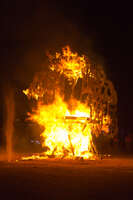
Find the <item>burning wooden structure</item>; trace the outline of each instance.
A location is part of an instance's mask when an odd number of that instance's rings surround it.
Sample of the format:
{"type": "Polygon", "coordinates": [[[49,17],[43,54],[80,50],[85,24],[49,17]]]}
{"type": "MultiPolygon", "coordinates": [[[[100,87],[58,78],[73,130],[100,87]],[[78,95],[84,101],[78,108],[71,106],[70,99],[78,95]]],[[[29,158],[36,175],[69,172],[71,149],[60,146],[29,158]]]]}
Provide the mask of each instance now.
{"type": "MultiPolygon", "coordinates": [[[[94,159],[94,155],[97,151],[93,140],[93,136],[98,137],[101,133],[107,135],[114,135],[117,131],[117,119],[116,115],[117,103],[117,95],[112,82],[108,80],[102,67],[94,64],[85,56],[80,56],[76,53],[72,52],[69,46],[66,46],[59,52],[53,55],[48,55],[49,59],[49,69],[36,74],[28,89],[23,91],[29,99],[33,98],[36,102],[36,107],[34,108],[32,113],[28,113],[29,119],[39,124],[45,128],[41,135],[43,139],[43,146],[47,147],[47,151],[43,155],[43,159],[52,156],[59,158],[70,158],[74,159],[78,157],[86,159],[94,159]]],[[[41,159],[42,157],[33,155],[32,158],[37,158],[41,159]]]]}

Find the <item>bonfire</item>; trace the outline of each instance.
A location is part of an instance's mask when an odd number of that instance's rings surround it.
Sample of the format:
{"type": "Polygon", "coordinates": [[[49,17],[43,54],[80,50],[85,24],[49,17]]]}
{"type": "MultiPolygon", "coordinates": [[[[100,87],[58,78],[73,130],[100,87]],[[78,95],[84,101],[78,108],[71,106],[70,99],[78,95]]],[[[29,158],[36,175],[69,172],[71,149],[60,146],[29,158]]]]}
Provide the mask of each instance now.
{"type": "Polygon", "coordinates": [[[47,159],[52,157],[58,159],[75,159],[79,158],[84,159],[95,159],[98,154],[97,148],[94,139],[101,134],[113,136],[117,131],[117,119],[116,115],[117,95],[112,82],[108,80],[102,67],[91,62],[87,56],[78,54],[78,53],[72,51],[68,45],[60,51],[52,55],[48,54],[49,64],[49,69],[36,73],[30,86],[22,92],[30,99],[35,99],[36,105],[28,115],[28,119],[38,124],[44,128],[43,132],[41,133],[42,141],[42,146],[45,147],[46,151],[40,154],[34,154],[29,157],[23,157],[22,160],[33,159],[47,159]]]}

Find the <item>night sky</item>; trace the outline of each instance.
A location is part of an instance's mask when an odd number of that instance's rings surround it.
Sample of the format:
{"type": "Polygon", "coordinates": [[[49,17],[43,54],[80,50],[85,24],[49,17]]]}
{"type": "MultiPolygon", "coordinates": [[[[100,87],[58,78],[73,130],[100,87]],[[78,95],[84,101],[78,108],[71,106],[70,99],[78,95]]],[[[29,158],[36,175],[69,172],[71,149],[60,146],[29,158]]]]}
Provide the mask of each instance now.
{"type": "MultiPolygon", "coordinates": [[[[28,85],[31,81],[35,72],[39,71],[45,66],[46,58],[45,54],[47,50],[52,49],[58,50],[61,47],[67,44],[80,53],[87,54],[98,62],[103,64],[108,76],[113,82],[118,93],[118,110],[119,124],[120,128],[133,133],[132,123],[133,103],[133,95],[132,91],[133,73],[132,67],[133,67],[132,55],[133,49],[133,25],[132,6],[126,3],[125,4],[119,3],[108,3],[113,1],[107,1],[102,4],[100,0],[94,2],[85,0],[79,1],[35,1],[36,3],[32,1],[25,1],[3,0],[1,3],[0,9],[1,17],[0,16],[1,23],[0,40],[1,46],[1,74],[0,72],[1,89],[7,82],[7,80],[16,87],[19,91],[28,85]]],[[[1,105],[2,107],[2,101],[0,101],[1,105]]]]}

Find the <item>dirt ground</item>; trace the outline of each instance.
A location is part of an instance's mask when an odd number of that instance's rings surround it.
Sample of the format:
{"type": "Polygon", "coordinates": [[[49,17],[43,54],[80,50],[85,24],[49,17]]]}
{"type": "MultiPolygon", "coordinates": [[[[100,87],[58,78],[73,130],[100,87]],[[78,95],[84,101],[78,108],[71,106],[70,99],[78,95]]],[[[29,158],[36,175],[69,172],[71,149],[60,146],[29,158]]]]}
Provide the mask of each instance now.
{"type": "Polygon", "coordinates": [[[68,199],[87,199],[91,200],[96,199],[126,199],[133,199],[133,158],[112,158],[107,160],[87,161],[56,161],[50,160],[40,161],[20,161],[16,162],[8,163],[4,161],[0,161],[0,199],[39,199],[37,200],[44,199],[54,200],[56,199],[61,200],[68,199]]]}

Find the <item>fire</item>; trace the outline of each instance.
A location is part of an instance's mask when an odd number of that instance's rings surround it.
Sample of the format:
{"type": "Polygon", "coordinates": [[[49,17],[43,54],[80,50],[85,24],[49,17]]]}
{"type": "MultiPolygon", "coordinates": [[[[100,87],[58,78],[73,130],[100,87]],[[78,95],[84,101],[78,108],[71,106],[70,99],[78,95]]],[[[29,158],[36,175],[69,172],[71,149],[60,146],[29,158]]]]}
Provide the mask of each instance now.
{"type": "MultiPolygon", "coordinates": [[[[106,77],[102,69],[100,72],[102,75],[102,79],[98,82],[99,75],[94,67],[93,70],[88,60],[85,56],[80,56],[76,53],[73,53],[68,46],[63,48],[61,53],[57,53],[53,56],[49,55],[49,72],[44,72],[35,76],[35,77],[29,88],[22,92],[30,98],[35,98],[37,106],[33,109],[32,113],[29,113],[29,120],[33,121],[44,127],[44,131],[40,134],[43,139],[42,147],[47,147],[47,151],[43,153],[43,158],[47,158],[53,156],[56,158],[69,158],[74,159],[78,157],[85,159],[95,159],[95,155],[97,152],[95,144],[94,146],[93,137],[95,135],[99,135],[103,130],[105,134],[108,134],[110,130],[112,120],[110,116],[109,112],[105,111],[108,105],[113,98],[111,97],[107,100],[107,104],[102,105],[102,99],[101,104],[96,101],[97,97],[95,93],[93,96],[93,100],[87,96],[84,101],[84,94],[90,94],[91,97],[93,93],[93,84],[96,88],[106,77]],[[75,93],[78,81],[82,79],[81,93],[76,96],[75,93]],[[68,89],[65,89],[67,84],[68,89]]],[[[25,157],[22,159],[42,159],[41,155],[38,154],[31,157],[25,157]]],[[[98,93],[99,97],[99,102],[101,97],[98,93]]]]}
{"type": "Polygon", "coordinates": [[[45,127],[44,131],[41,135],[44,139],[44,141],[43,146],[47,146],[48,148],[48,152],[47,150],[46,155],[55,155],[56,157],[60,157],[64,156],[69,158],[70,157],[81,157],[88,158],[93,155],[90,152],[91,144],[92,140],[91,131],[91,126],[87,125],[84,130],[84,124],[86,121],[90,116],[90,109],[88,108],[84,105],[79,102],[74,101],[77,104],[76,109],[72,111],[72,113],[68,110],[67,105],[67,104],[63,102],[62,98],[58,95],[55,100],[53,104],[47,105],[38,105],[38,107],[34,114],[30,115],[30,120],[32,120],[36,122],[45,127]]]}
{"type": "MultiPolygon", "coordinates": [[[[50,70],[51,68],[51,70],[59,72],[60,74],[64,74],[69,80],[81,78],[83,77],[83,71],[85,70],[86,66],[86,61],[84,56],[78,56],[78,54],[76,53],[72,53],[69,46],[66,46],[66,47],[62,49],[62,53],[56,53],[55,59],[56,57],[56,62],[51,62],[50,70]]],[[[51,56],[49,56],[49,59],[52,60],[51,56]]]]}

